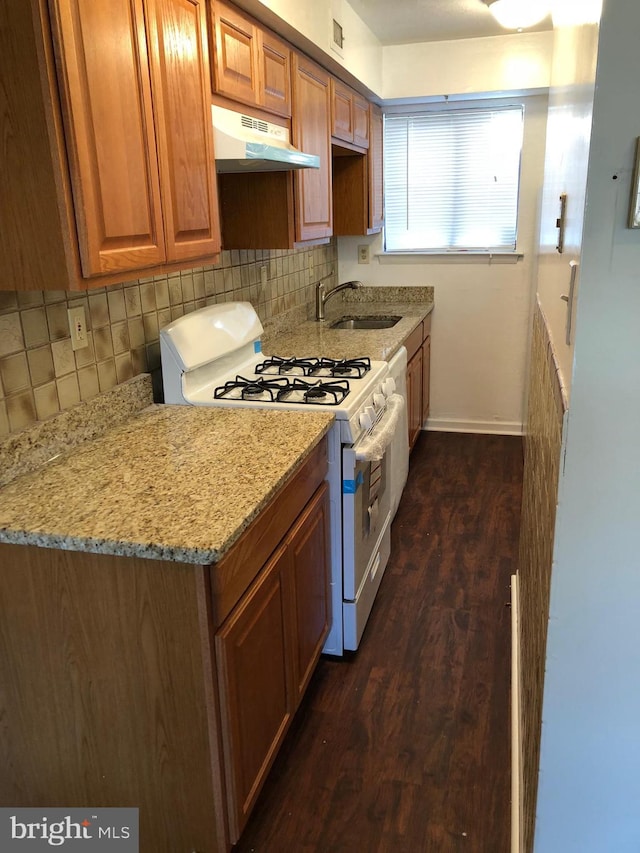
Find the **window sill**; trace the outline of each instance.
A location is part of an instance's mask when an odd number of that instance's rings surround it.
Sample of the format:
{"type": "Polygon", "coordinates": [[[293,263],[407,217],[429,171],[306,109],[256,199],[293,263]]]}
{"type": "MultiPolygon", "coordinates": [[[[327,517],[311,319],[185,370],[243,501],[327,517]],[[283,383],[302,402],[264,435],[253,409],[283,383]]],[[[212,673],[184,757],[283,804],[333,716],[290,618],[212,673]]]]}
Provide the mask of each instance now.
{"type": "Polygon", "coordinates": [[[524,253],[498,251],[494,252],[486,251],[461,251],[457,252],[386,252],[376,253],[375,256],[380,264],[417,264],[434,263],[493,264],[515,264],[524,258],[524,253]]]}

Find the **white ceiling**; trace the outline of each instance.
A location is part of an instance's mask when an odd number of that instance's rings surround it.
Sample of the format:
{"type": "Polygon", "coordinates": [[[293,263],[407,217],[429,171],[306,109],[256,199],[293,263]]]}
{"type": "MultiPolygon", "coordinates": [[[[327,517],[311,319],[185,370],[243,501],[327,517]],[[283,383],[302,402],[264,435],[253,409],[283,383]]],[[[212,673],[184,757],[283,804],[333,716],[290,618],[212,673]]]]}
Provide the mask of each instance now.
{"type": "MultiPolygon", "coordinates": [[[[396,44],[414,42],[435,41],[501,35],[513,32],[504,29],[497,23],[482,0],[348,0],[351,7],[373,32],[382,44],[396,44]]],[[[526,31],[552,30],[552,23],[549,16],[539,25],[526,31]]]]}

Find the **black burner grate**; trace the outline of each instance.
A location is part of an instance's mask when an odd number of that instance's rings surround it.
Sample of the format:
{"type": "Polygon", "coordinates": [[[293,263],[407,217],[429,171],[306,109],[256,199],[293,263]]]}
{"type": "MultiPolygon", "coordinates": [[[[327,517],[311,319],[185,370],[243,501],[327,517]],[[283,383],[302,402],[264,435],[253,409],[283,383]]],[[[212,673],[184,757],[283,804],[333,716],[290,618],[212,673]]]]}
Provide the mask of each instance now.
{"type": "Polygon", "coordinates": [[[369,357],[363,357],[351,359],[335,359],[326,357],[318,358],[313,357],[303,358],[297,358],[293,357],[287,358],[275,355],[268,358],[256,366],[256,373],[263,374],[314,376],[323,375],[335,377],[344,377],[362,378],[371,368],[371,363],[369,357]]]}

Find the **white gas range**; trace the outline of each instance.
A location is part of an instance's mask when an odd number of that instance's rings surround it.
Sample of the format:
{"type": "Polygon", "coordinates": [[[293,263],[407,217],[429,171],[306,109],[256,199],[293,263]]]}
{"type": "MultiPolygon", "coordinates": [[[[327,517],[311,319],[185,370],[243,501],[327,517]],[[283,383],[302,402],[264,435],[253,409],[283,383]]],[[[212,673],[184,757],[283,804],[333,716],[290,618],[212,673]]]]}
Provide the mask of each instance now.
{"type": "Polygon", "coordinates": [[[266,357],[261,350],[262,324],[250,303],[226,303],[204,308],[179,318],[160,332],[165,403],[231,407],[274,408],[315,411],[327,408],[337,419],[329,435],[329,464],[328,479],[331,511],[331,554],[332,626],[323,652],[341,656],[345,650],[357,649],[389,557],[391,516],[389,493],[388,448],[397,427],[404,400],[394,393],[396,384],[388,375],[388,363],[363,357],[349,360],[285,355],[266,357]]]}

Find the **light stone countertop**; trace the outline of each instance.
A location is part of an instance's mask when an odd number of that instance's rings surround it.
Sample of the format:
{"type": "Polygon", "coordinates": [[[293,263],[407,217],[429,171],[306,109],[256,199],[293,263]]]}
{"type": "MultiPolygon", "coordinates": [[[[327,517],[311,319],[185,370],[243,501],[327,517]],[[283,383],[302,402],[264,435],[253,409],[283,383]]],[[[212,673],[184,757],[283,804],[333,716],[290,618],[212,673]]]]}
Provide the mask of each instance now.
{"type": "Polygon", "coordinates": [[[376,288],[370,287],[355,291],[344,291],[343,299],[335,298],[327,303],[326,320],[321,322],[310,320],[304,321],[292,329],[265,331],[262,341],[262,348],[265,354],[286,357],[293,355],[310,357],[353,358],[367,356],[374,360],[390,360],[408,336],[433,309],[433,288],[376,288]],[[369,330],[338,330],[330,328],[333,321],[344,316],[368,316],[372,315],[400,315],[401,319],[392,328],[369,330]],[[427,293],[422,301],[407,301],[405,297],[409,291],[427,293]]]}
{"type": "MultiPolygon", "coordinates": [[[[174,406],[144,406],[150,395],[150,377],[140,376],[88,405],[82,406],[0,444],[0,459],[8,484],[0,489],[0,542],[206,564],[218,561],[328,431],[333,420],[332,414],[174,406]]],[[[293,327],[265,329],[263,348],[265,354],[323,356],[341,358],[368,356],[374,360],[389,360],[433,307],[433,287],[362,288],[344,292],[327,303],[326,322],[306,320],[293,327]],[[400,315],[402,319],[392,328],[383,330],[333,330],[329,324],[339,316],[400,315]]]]}
{"type": "Polygon", "coordinates": [[[329,430],[334,415],[322,413],[154,405],[104,434],[0,489],[0,542],[206,564],[218,561],[329,430]]]}

